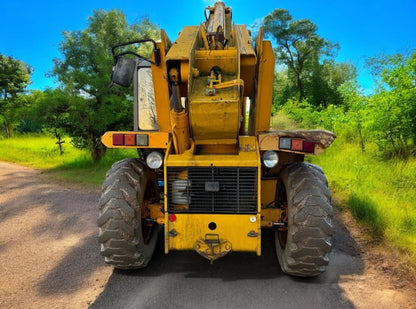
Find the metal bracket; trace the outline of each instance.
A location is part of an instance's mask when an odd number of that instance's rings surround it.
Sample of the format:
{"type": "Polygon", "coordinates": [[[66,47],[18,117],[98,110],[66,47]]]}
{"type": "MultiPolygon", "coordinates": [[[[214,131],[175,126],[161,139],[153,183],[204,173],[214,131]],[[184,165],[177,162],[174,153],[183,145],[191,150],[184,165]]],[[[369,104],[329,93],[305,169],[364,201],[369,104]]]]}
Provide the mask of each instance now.
{"type": "Polygon", "coordinates": [[[168,236],[172,237],[176,237],[178,234],[176,230],[174,229],[171,230],[167,232],[168,236]]]}
{"type": "Polygon", "coordinates": [[[194,247],[198,254],[210,260],[212,265],[213,261],[224,256],[231,251],[232,246],[230,242],[226,240],[220,238],[218,234],[206,234],[204,239],[200,239],[195,242],[194,247]]]}

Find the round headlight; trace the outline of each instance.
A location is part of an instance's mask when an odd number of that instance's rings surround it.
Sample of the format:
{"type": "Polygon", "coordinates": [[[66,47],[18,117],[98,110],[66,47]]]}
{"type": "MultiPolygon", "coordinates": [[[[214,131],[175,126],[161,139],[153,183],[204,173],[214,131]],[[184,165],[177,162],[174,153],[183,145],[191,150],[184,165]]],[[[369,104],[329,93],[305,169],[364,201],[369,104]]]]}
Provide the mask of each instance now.
{"type": "Polygon", "coordinates": [[[163,162],[163,158],[161,154],[161,153],[154,151],[149,154],[146,159],[146,162],[149,167],[153,169],[156,169],[162,166],[163,162]]]}
{"type": "Polygon", "coordinates": [[[276,166],[279,160],[277,152],[273,151],[265,151],[262,157],[263,163],[267,168],[272,168],[276,166]]]}

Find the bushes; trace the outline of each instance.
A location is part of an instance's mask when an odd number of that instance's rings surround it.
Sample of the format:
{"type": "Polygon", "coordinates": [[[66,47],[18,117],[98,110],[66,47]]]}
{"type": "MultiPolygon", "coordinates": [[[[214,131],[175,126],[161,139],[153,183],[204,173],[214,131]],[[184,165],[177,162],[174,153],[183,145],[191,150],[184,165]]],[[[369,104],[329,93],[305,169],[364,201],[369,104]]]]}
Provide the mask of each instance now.
{"type": "Polygon", "coordinates": [[[342,96],[342,105],[337,102],[318,107],[305,100],[300,102],[295,99],[289,99],[282,109],[293,119],[301,123],[304,128],[322,128],[334,131],[338,135],[342,134],[350,141],[355,141],[359,143],[362,152],[365,152],[366,144],[372,142],[377,144],[381,155],[386,159],[397,157],[406,159],[416,155],[416,51],[408,56],[399,55],[387,56],[380,56],[371,61],[378,84],[377,92],[369,96],[364,95],[356,81],[351,80],[341,85],[338,89],[342,96]]]}

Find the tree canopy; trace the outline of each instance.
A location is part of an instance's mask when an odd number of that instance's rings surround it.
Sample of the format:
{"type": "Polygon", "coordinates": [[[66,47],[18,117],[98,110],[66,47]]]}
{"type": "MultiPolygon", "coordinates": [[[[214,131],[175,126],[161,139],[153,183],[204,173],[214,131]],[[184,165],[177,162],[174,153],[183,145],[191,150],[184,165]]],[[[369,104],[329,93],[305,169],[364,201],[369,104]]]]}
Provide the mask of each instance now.
{"type": "Polygon", "coordinates": [[[402,156],[407,156],[412,152],[410,148],[416,146],[416,51],[408,55],[397,54],[388,56],[382,55],[368,60],[368,64],[372,67],[379,84],[378,92],[368,101],[372,109],[372,127],[375,133],[375,137],[378,143],[383,149],[402,156]]]}
{"type": "Polygon", "coordinates": [[[338,91],[338,87],[343,83],[356,76],[355,69],[352,65],[344,63],[336,63],[333,59],[339,48],[339,46],[321,37],[317,33],[318,27],[311,21],[307,19],[294,20],[288,11],[283,9],[276,9],[264,18],[264,28],[265,34],[271,37],[277,45],[275,48],[276,57],[280,70],[276,75],[278,85],[277,86],[281,92],[275,101],[276,104],[283,105],[287,100],[295,98],[301,101],[306,99],[310,103],[315,106],[326,106],[330,104],[340,104],[342,99],[341,95],[338,91]]]}
{"type": "Polygon", "coordinates": [[[117,10],[106,11],[97,9],[89,19],[86,29],[79,31],[63,31],[64,38],[59,47],[63,58],[54,60],[54,68],[52,73],[62,84],[65,91],[77,100],[71,100],[68,109],[69,117],[68,132],[73,138],[74,143],[77,147],[90,149],[93,159],[98,161],[104,153],[105,147],[101,144],[100,137],[106,130],[117,129],[129,129],[132,125],[132,103],[129,99],[130,91],[119,87],[110,89],[108,87],[113,64],[113,60],[110,50],[111,46],[123,42],[147,38],[157,39],[159,34],[158,27],[145,18],[131,25],[127,22],[125,14],[117,10]]]}
{"type": "Polygon", "coordinates": [[[0,118],[2,121],[7,137],[10,137],[11,131],[10,127],[16,113],[16,109],[22,106],[26,100],[20,96],[25,92],[26,88],[30,83],[33,70],[29,65],[12,57],[0,54],[0,118]]]}

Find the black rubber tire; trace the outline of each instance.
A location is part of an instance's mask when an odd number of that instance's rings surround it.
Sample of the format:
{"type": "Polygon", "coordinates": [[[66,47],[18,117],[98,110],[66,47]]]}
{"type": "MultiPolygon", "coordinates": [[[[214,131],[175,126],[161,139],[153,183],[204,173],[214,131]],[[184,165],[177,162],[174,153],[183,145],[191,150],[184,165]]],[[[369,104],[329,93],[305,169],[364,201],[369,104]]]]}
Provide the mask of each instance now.
{"type": "Polygon", "coordinates": [[[280,178],[281,190],[283,190],[283,203],[287,202],[288,210],[288,228],[287,233],[278,235],[282,232],[276,231],[275,240],[277,256],[282,270],[287,274],[300,277],[311,277],[316,276],[325,271],[329,261],[329,256],[332,246],[331,240],[332,234],[332,222],[333,210],[331,204],[331,196],[328,187],[328,183],[323,171],[320,167],[304,162],[296,162],[285,167],[280,174],[280,178]],[[279,236],[284,237],[287,242],[282,245],[279,236]]]}
{"type": "Polygon", "coordinates": [[[107,172],[105,181],[102,186],[102,193],[99,203],[99,216],[97,222],[99,229],[98,241],[101,247],[101,253],[105,258],[105,262],[112,265],[116,268],[123,269],[134,269],[146,267],[150,260],[153,254],[157,240],[158,232],[158,224],[148,228],[142,221],[141,209],[144,199],[148,200],[159,196],[156,174],[143,163],[136,159],[126,159],[114,163],[111,169],[107,172]],[[148,235],[146,242],[144,235],[148,235]]]}

